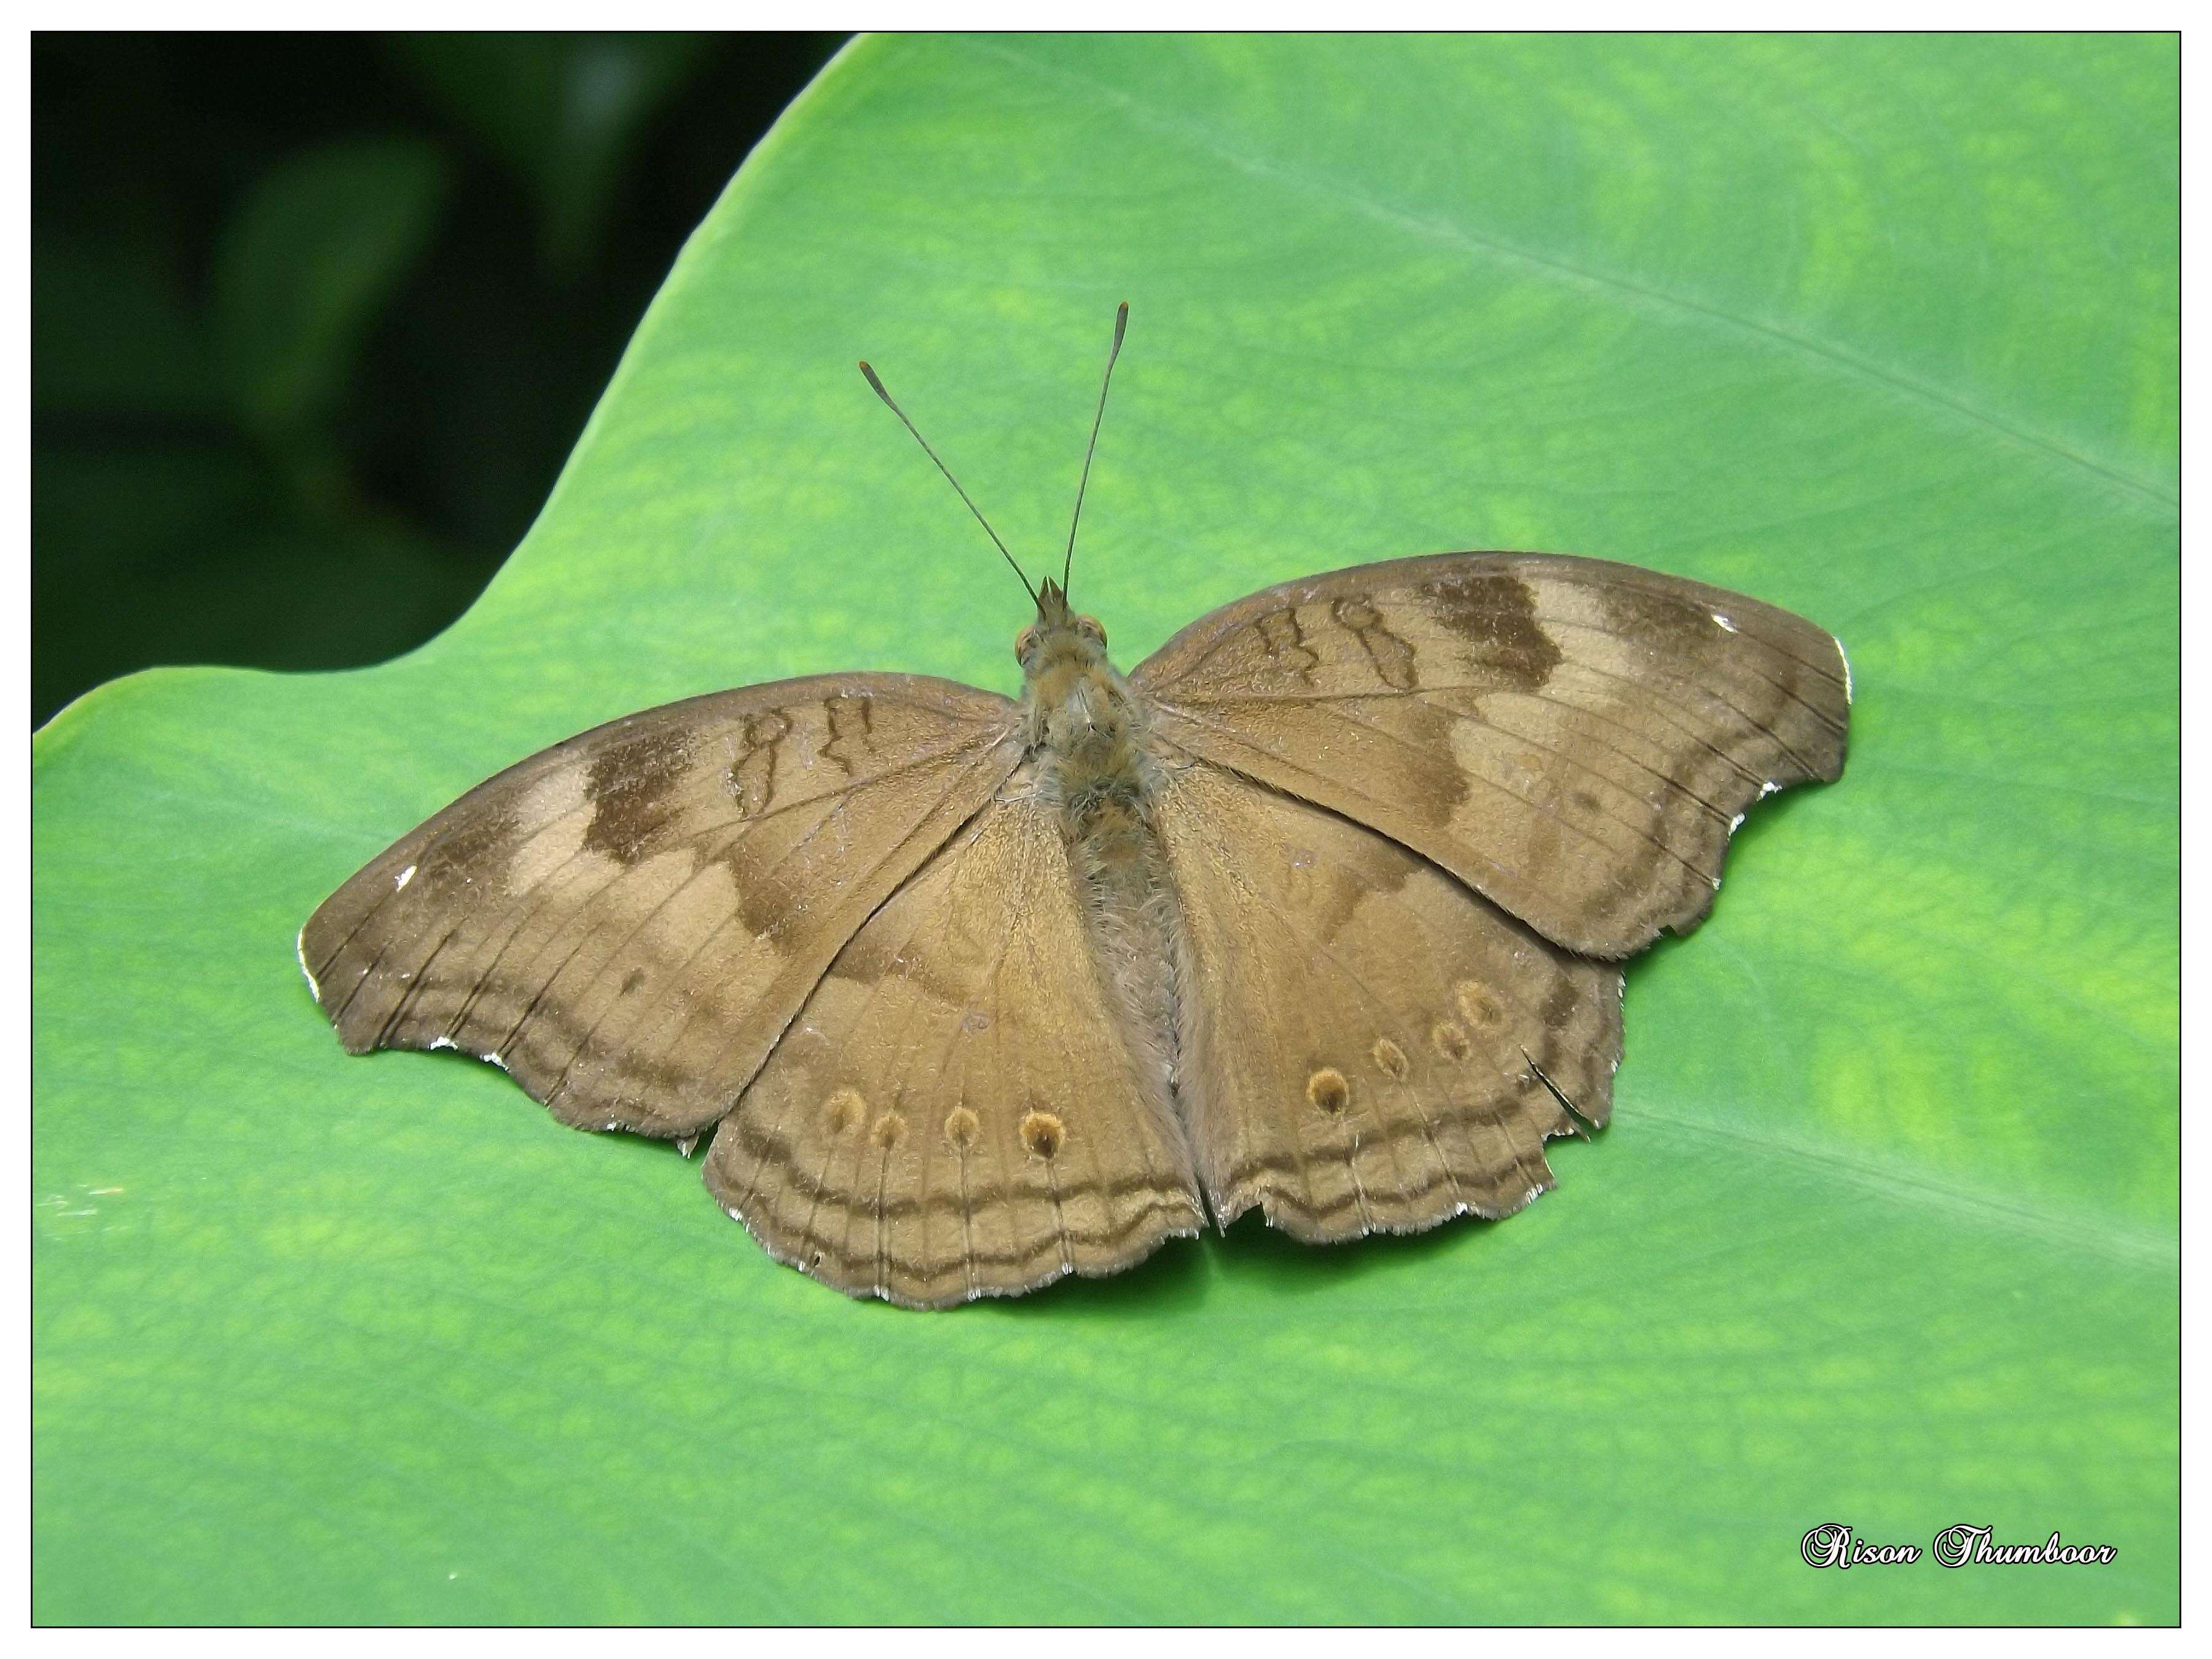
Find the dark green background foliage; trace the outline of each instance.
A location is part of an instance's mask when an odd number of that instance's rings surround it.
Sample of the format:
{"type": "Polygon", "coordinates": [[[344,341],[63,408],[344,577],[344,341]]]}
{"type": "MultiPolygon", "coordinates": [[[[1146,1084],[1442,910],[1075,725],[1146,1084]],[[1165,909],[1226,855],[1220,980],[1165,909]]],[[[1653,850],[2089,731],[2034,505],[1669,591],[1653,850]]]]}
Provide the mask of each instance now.
{"type": "MultiPolygon", "coordinates": [[[[1721,1620],[2171,1620],[2177,1615],[2178,48],[2167,39],[866,40],[837,59],[757,151],[678,259],[532,532],[458,626],[385,667],[322,677],[168,669],[103,688],[37,738],[36,1607],[58,1619],[1721,1620]],[[341,1056],[293,966],[293,934],[317,900],[390,839],[495,768],[592,722],[692,691],[821,669],[921,670],[1007,687],[1022,604],[1006,572],[851,368],[869,355],[1027,556],[1060,534],[1113,304],[1133,306],[1075,583],[1130,664],[1198,612],[1267,581],[1364,560],[1474,544],[1602,553],[1747,590],[1835,629],[1858,677],[1850,772],[1755,811],[1711,921],[1634,966],[1613,1127],[1554,1151],[1561,1188],[1510,1222],[1311,1251],[1249,1223],[1115,1279],[927,1317],[850,1302],[767,1260],[667,1146],[563,1131],[490,1069],[447,1055],[341,1056]],[[2118,1547],[2109,1567],[1811,1571],[1797,1540],[1830,1520],[1891,1543],[1962,1522],[2118,1547]]],[[[271,346],[246,386],[275,410],[325,382],[271,346]]],[[[439,433],[459,469],[498,464],[491,421],[439,433]]],[[[581,258],[605,230],[547,232],[581,258]]]]}
{"type": "Polygon", "coordinates": [[[100,680],[151,663],[215,660],[284,668],[353,666],[413,647],[459,613],[526,530],[669,262],[753,140],[833,47],[827,36],[48,35],[33,40],[34,722],[100,680]]]}

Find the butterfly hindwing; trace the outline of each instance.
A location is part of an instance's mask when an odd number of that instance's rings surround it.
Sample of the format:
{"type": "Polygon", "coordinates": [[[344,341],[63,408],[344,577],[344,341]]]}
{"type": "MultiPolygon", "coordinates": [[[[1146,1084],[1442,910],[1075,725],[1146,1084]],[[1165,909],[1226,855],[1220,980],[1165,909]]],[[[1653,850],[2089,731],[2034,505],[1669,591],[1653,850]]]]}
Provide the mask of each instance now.
{"type": "Polygon", "coordinates": [[[710,1189],[776,1256],[839,1288],[923,1307],[1024,1291],[1070,1272],[1103,1274],[1133,1263],[1169,1237],[1197,1232],[1205,1222],[1189,1151],[1168,1097],[1164,1068],[1138,1040],[1092,946],[1074,862],[1055,811],[1035,799],[1018,776],[999,800],[957,833],[846,945],[714,1139],[705,1171],[710,1189]]]}
{"type": "Polygon", "coordinates": [[[1583,1120],[1604,1122],[1621,1045],[1620,968],[1563,951],[1436,866],[1364,826],[1200,762],[1170,768],[1154,813],[1184,933],[1182,1089],[1210,1200],[1223,1224],[1254,1205],[1294,1237],[1314,1242],[1425,1228],[1455,1214],[1508,1215],[1553,1184],[1542,1143],[1583,1120]]]}
{"type": "Polygon", "coordinates": [[[1159,739],[1354,818],[1443,866],[1557,943],[1586,954],[1618,958],[1645,946],[1662,928],[1687,929],[1710,909],[1730,832],[1750,804],[1775,788],[1841,774],[1848,713],[1848,670],[1834,638],[1800,617],[1741,595],[1626,565],[1553,555],[1463,554],[1390,562],[1277,586],[1223,607],[1186,629],[1129,677],[1150,705],[1159,739]]]}
{"type": "Polygon", "coordinates": [[[850,674],[756,686],[659,708],[597,728],[522,762],[478,787],[374,859],[319,908],[300,935],[301,965],[349,1049],[455,1048],[500,1064],[567,1123],[673,1136],[694,1135],[725,1114],[828,965],[869,914],[991,797],[1020,758],[1012,703],[975,689],[911,676],[850,674]]]}

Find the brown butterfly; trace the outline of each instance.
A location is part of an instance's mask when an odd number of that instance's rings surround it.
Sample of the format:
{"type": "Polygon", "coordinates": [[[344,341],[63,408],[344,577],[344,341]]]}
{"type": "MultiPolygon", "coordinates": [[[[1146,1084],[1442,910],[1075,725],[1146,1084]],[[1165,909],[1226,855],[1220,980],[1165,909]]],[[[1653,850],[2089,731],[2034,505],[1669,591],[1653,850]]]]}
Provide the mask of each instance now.
{"type": "Polygon", "coordinates": [[[1838,641],[1798,617],[1734,593],[1623,564],[1536,553],[1459,553],[1369,565],[1269,587],[1197,620],[1125,678],[1108,659],[1105,630],[1067,600],[1075,529],[1127,309],[1117,320],[1060,583],[1046,580],[1016,643],[1021,701],[934,678],[865,672],[802,678],[698,697],[616,720],[519,763],[404,836],[323,903],[300,935],[301,966],[347,1049],[458,1048],[502,1066],[566,1124],[697,1142],[713,1195],[777,1258],[848,1292],[931,1308],[1129,1267],[1164,1242],[1250,1210],[1312,1243],[1515,1212],[1552,1185],[1545,1139],[1606,1121],[1621,1042],[1621,960],[1708,913],[1731,833],[1753,800],[1843,769],[1850,683],[1838,641]]]}

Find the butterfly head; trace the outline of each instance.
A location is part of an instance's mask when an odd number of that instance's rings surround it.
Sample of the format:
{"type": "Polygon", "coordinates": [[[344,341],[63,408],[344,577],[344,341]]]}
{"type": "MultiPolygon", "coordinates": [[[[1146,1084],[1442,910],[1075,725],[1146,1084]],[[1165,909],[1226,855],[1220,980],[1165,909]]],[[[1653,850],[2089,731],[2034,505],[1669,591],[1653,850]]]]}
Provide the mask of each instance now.
{"type": "Polygon", "coordinates": [[[1024,675],[1024,700],[1034,743],[1065,754],[1103,744],[1109,746],[1125,735],[1127,694],[1122,680],[1108,659],[1105,631],[1096,618],[1072,611],[1064,589],[1047,578],[1039,592],[1036,619],[1018,635],[1014,652],[1024,675]]]}
{"type": "Polygon", "coordinates": [[[1020,631],[1015,641],[1015,656],[1032,687],[1044,676],[1066,673],[1087,674],[1109,666],[1105,655],[1106,636],[1103,627],[1094,617],[1073,612],[1064,589],[1047,577],[1038,595],[1036,619],[1020,631]]]}

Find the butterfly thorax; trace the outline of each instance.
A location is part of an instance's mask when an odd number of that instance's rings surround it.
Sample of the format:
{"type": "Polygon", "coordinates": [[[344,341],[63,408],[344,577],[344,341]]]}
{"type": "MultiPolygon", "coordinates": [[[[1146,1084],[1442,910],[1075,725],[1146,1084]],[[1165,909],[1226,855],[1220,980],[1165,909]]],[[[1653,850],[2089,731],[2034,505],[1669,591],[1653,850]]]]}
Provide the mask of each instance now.
{"type": "Polygon", "coordinates": [[[1073,651],[1031,678],[1025,713],[1030,744],[1062,804],[1078,818],[1101,802],[1117,799],[1133,805],[1142,793],[1140,714],[1122,678],[1094,647],[1095,660],[1085,662],[1073,651]]]}
{"type": "Polygon", "coordinates": [[[1017,654],[1024,673],[1023,727],[1043,792],[1061,808],[1072,838],[1080,838],[1096,825],[1120,821],[1133,830],[1153,789],[1143,710],[1127,683],[1108,658],[1103,630],[1094,618],[1071,613],[1062,592],[1048,580],[1036,623],[1017,641],[1017,654]]]}

